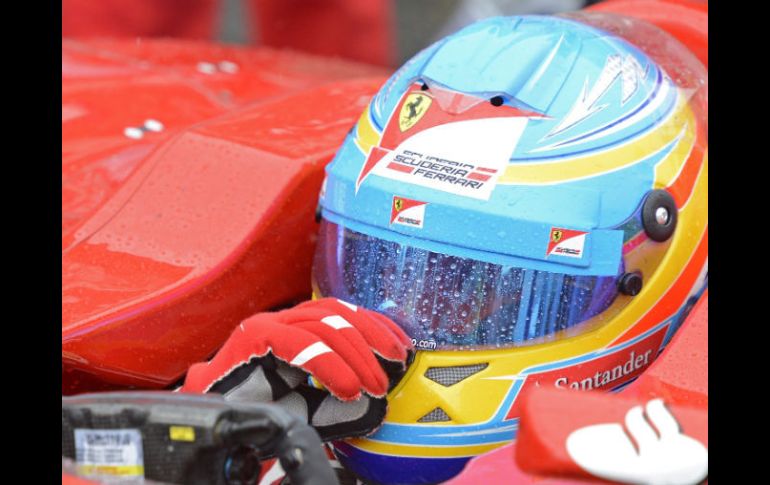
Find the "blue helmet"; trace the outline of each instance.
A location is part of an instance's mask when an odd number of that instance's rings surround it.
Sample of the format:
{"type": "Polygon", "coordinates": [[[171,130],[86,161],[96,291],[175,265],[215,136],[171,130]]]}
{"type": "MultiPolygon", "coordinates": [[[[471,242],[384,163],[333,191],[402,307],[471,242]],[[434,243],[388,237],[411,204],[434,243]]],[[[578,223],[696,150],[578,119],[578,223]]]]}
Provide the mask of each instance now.
{"type": "MultiPolygon", "coordinates": [[[[419,352],[403,381],[389,394],[389,411],[383,426],[372,436],[335,444],[341,462],[367,480],[383,483],[429,483],[443,481],[458,473],[470,457],[506,443],[515,437],[520,399],[530,385],[570,386],[584,381],[580,369],[590,364],[611,369],[628,361],[629,352],[650,357],[631,372],[590,383],[593,388],[615,390],[637,376],[668,340],[689,299],[705,288],[707,231],[706,180],[706,120],[690,101],[701,86],[684,86],[670,77],[660,63],[618,36],[568,17],[497,17],[475,23],[421,51],[394,74],[376,94],[328,168],[321,196],[322,220],[313,273],[314,294],[340,298],[386,314],[406,330],[419,352]],[[647,317],[664,300],[669,307],[647,317]],[[696,276],[682,282],[682,272],[696,276]],[[681,238],[683,224],[690,236],[681,238]]],[[[705,78],[703,67],[689,58],[696,80],[705,78]]]]}

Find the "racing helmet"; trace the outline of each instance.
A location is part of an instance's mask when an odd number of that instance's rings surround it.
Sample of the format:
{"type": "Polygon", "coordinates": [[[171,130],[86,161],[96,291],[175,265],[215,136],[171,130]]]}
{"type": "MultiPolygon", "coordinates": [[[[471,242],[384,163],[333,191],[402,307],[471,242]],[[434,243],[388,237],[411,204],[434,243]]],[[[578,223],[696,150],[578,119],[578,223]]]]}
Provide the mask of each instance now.
{"type": "Polygon", "coordinates": [[[707,285],[707,72],[701,63],[674,38],[648,23],[605,13],[579,13],[556,17],[530,16],[492,18],[475,23],[423,50],[396,72],[375,95],[327,169],[320,199],[320,231],[313,266],[314,296],[332,296],[385,314],[410,334],[417,352],[403,379],[388,394],[389,409],[383,425],[373,435],[334,443],[340,462],[367,481],[381,483],[437,483],[458,474],[469,458],[506,444],[515,438],[522,398],[533,386],[614,391],[626,386],[652,363],[707,285]]]}

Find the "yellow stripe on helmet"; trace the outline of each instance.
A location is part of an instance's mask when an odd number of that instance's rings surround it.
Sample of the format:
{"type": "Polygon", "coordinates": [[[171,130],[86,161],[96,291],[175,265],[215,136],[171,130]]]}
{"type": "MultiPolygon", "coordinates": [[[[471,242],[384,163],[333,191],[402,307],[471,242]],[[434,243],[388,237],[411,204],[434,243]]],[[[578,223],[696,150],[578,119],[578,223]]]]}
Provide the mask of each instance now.
{"type": "Polygon", "coordinates": [[[381,137],[381,133],[377,131],[372,122],[370,116],[370,103],[365,109],[358,121],[356,125],[355,145],[362,151],[364,155],[368,155],[372,147],[373,147],[379,144],[381,137]]]}
{"type": "Polygon", "coordinates": [[[499,442],[480,445],[458,446],[440,446],[436,445],[426,446],[412,446],[389,443],[368,439],[354,438],[345,441],[350,445],[366,451],[384,455],[441,458],[449,458],[475,456],[492,450],[508,443],[508,441],[499,442]]]}

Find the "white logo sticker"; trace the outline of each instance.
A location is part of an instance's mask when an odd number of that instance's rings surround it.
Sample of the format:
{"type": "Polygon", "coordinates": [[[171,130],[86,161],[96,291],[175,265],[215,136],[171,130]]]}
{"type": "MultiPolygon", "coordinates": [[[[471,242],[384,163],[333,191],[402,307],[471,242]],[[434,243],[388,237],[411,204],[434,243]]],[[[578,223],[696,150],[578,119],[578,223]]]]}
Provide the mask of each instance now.
{"type": "Polygon", "coordinates": [[[74,429],[76,453],[76,459],[78,474],[85,476],[108,476],[134,478],[144,476],[142,439],[140,431],[136,429],[74,429]]]}
{"type": "Polygon", "coordinates": [[[500,176],[505,169],[528,120],[524,117],[473,119],[443,124],[426,129],[404,140],[395,149],[384,154],[374,167],[372,173],[391,179],[444,191],[458,195],[488,200],[500,176]]]}
{"type": "Polygon", "coordinates": [[[553,227],[550,233],[546,256],[556,255],[574,258],[582,258],[586,239],[587,232],[553,227]]]}
{"type": "Polygon", "coordinates": [[[625,417],[626,432],[620,423],[610,423],[587,426],[571,433],[566,440],[566,448],[571,458],[585,470],[598,477],[625,483],[684,485],[700,483],[708,474],[708,449],[698,441],[681,433],[677,421],[660,399],[653,399],[646,404],[644,411],[641,406],[635,406],[628,411],[625,417]]]}
{"type": "Polygon", "coordinates": [[[404,197],[394,196],[392,204],[390,220],[390,224],[398,224],[421,229],[424,225],[426,202],[410,199],[404,197]]]}

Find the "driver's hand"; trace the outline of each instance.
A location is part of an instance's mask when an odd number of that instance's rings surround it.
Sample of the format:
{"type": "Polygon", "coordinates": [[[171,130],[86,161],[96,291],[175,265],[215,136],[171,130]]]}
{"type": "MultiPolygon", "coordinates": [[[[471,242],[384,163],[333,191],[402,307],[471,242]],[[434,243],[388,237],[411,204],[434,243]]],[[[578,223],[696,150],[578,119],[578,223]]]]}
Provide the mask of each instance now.
{"type": "Polygon", "coordinates": [[[192,365],[180,392],[213,392],[223,394],[227,400],[253,402],[273,401],[294,413],[307,418],[309,424],[315,427],[324,441],[363,435],[376,429],[384,418],[387,406],[385,394],[404,374],[411,341],[397,325],[382,315],[332,298],[306,302],[291,309],[273,313],[261,313],[247,319],[240,324],[211,361],[192,365]]]}

